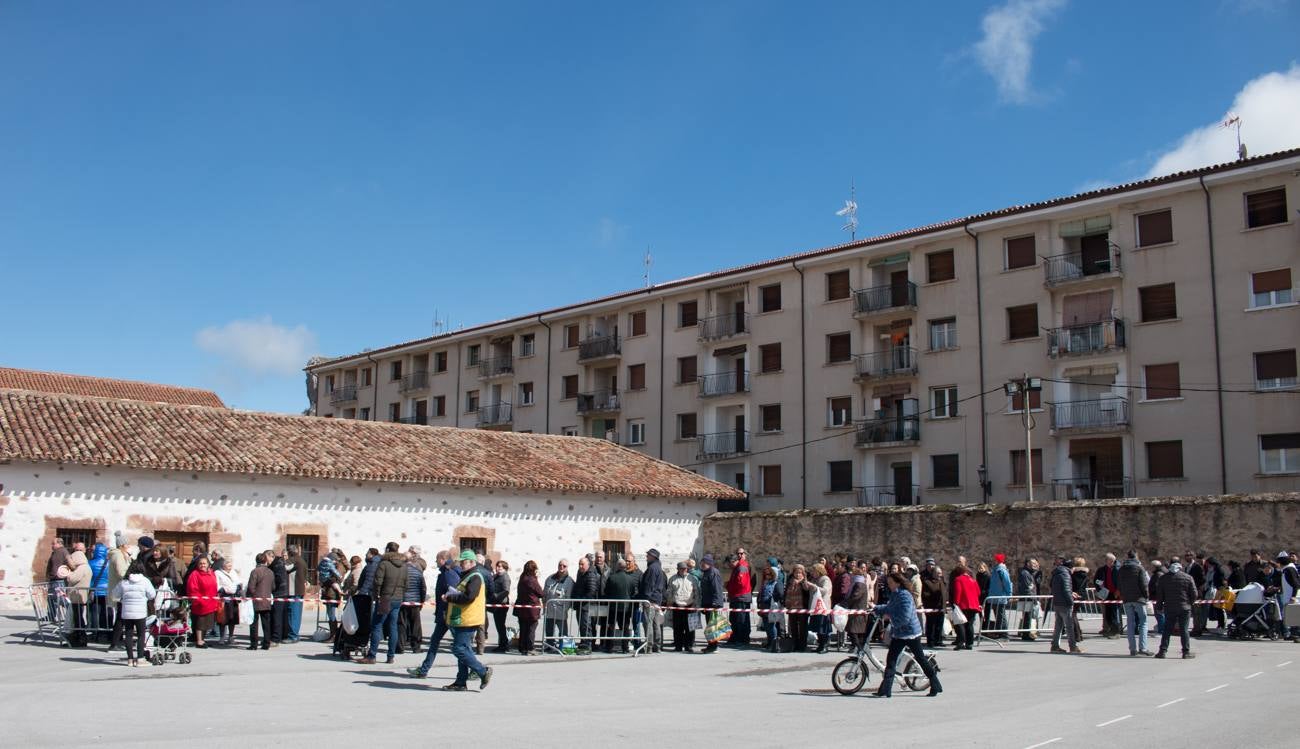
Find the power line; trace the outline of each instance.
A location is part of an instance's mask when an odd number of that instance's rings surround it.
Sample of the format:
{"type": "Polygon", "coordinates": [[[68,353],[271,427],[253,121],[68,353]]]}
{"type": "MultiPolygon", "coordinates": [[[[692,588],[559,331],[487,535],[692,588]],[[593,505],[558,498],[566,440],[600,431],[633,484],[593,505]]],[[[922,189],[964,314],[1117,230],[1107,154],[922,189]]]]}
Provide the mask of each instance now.
{"type": "MultiPolygon", "coordinates": [[[[1181,385],[1177,388],[1181,391],[1217,393],[1270,394],[1300,394],[1300,389],[1261,390],[1257,389],[1237,389],[1203,388],[1187,387],[1181,385]]],[[[1110,387],[1131,390],[1145,390],[1149,386],[1124,383],[1088,383],[1043,377],[1042,381],[1064,384],[1073,384],[1106,385],[1110,387]]]]}

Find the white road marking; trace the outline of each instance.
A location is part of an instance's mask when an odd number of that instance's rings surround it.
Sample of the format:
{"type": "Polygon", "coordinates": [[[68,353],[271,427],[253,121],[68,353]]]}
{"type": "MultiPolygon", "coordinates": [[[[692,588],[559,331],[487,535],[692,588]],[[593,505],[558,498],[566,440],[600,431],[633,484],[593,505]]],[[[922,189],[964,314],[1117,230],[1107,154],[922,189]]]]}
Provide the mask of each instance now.
{"type": "Polygon", "coordinates": [[[1026,749],[1036,749],[1062,740],[1063,737],[1056,737],[1049,740],[1038,743],[1025,748],[1026,749]]]}
{"type": "Polygon", "coordinates": [[[1263,674],[1263,672],[1256,672],[1251,674],[1244,677],[1246,680],[1252,679],[1263,674]]]}
{"type": "Polygon", "coordinates": [[[1176,698],[1176,699],[1166,702],[1157,706],[1157,710],[1163,708],[1185,701],[1186,698],[1176,698]]]}
{"type": "Polygon", "coordinates": [[[1205,689],[1206,693],[1210,693],[1229,686],[1229,684],[1225,683],[1211,688],[1206,690],[1205,689]]]}
{"type": "Polygon", "coordinates": [[[1278,663],[1276,667],[1281,668],[1289,665],[1293,662],[1291,661],[1285,661],[1287,662],[1278,663]]]}
{"type": "Polygon", "coordinates": [[[1105,727],[1110,725],[1133,717],[1130,713],[1129,715],[1125,715],[1096,725],[1097,728],[1105,727]]]}

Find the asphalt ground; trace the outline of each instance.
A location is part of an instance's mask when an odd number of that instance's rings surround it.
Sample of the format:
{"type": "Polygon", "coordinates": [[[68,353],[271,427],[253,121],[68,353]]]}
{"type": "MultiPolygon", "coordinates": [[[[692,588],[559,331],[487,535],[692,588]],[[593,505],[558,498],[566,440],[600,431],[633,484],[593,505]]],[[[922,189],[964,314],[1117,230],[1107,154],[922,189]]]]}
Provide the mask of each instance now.
{"type": "Polygon", "coordinates": [[[4,668],[0,686],[3,745],[177,746],[178,742],[201,741],[218,746],[358,746],[391,741],[520,742],[533,746],[664,746],[668,742],[765,747],[862,745],[1003,747],[1300,746],[1295,710],[1300,694],[1300,646],[1290,642],[1230,641],[1211,636],[1194,641],[1195,660],[1130,658],[1125,641],[1087,637],[1083,656],[1049,654],[1047,642],[987,644],[968,652],[939,651],[944,693],[934,699],[898,688],[890,701],[865,697],[880,681],[876,673],[862,694],[846,698],[831,690],[830,671],[844,653],[770,655],[755,649],[723,649],[714,654],[582,657],[485,655],[495,672],[488,690],[449,694],[438,689],[454,677],[455,659],[441,652],[428,679],[418,681],[404,674],[422,655],[402,654],[393,665],[362,665],[332,659],[326,645],[306,641],[256,653],[241,648],[192,650],[193,663],[131,668],[102,646],[77,649],[22,643],[18,633],[31,628],[30,617],[0,616],[4,668]]]}

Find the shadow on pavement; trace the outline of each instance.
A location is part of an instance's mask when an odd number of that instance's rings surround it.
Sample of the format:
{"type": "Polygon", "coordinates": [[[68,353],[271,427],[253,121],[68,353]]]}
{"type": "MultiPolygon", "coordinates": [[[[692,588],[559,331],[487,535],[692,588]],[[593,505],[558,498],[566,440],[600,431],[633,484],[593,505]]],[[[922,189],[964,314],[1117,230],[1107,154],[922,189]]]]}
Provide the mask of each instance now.
{"type": "Polygon", "coordinates": [[[371,681],[361,680],[353,681],[354,684],[362,684],[374,687],[390,689],[428,691],[435,691],[435,687],[425,684],[406,682],[380,681],[375,680],[371,681]]]}
{"type": "Polygon", "coordinates": [[[105,655],[105,657],[99,658],[77,657],[63,657],[58,660],[71,663],[79,663],[97,665],[126,665],[126,659],[124,655],[116,657],[105,655]]]}

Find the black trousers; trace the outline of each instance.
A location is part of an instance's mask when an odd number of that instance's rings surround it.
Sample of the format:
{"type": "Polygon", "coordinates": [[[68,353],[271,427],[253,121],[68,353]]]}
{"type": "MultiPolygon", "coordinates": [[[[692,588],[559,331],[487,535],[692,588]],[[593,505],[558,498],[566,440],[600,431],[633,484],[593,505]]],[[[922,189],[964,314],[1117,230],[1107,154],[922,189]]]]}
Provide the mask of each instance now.
{"type": "Polygon", "coordinates": [[[253,621],[250,625],[250,647],[255,648],[259,647],[259,623],[265,639],[261,645],[263,649],[268,649],[271,639],[272,627],[271,620],[273,611],[268,610],[254,611],[253,621]]]}
{"type": "Polygon", "coordinates": [[[287,602],[276,600],[272,605],[270,612],[270,627],[268,630],[268,639],[275,642],[280,642],[284,640],[287,627],[287,602]]]}
{"type": "Polygon", "coordinates": [[[751,625],[750,620],[750,611],[751,599],[748,595],[730,600],[731,611],[729,617],[732,631],[729,642],[733,645],[741,646],[750,644],[751,625]]]}
{"type": "Polygon", "coordinates": [[[132,657],[133,638],[136,651],[134,656],[137,660],[145,658],[145,648],[146,638],[145,619],[118,620],[122,622],[125,639],[125,650],[128,657],[132,657]]]}
{"type": "Polygon", "coordinates": [[[896,672],[897,661],[903,649],[907,649],[920,666],[923,672],[930,682],[931,690],[940,690],[941,686],[936,673],[925,656],[920,644],[920,637],[907,639],[893,638],[890,643],[887,654],[886,667],[878,693],[887,696],[892,695],[892,687],[896,672]]]}
{"type": "Polygon", "coordinates": [[[689,618],[690,612],[674,610],[672,614],[673,642],[674,650],[679,651],[694,647],[695,632],[689,627],[689,618]]]}
{"type": "Polygon", "coordinates": [[[492,614],[498,639],[498,649],[504,651],[508,649],[509,645],[509,640],[507,628],[507,617],[509,613],[508,608],[492,609],[492,614]]]}
{"type": "Polygon", "coordinates": [[[937,613],[928,613],[924,615],[925,619],[925,626],[927,645],[931,647],[937,647],[943,645],[943,629],[944,615],[937,613]]]}
{"type": "Polygon", "coordinates": [[[788,614],[788,624],[789,634],[792,639],[792,651],[797,652],[806,651],[808,645],[807,641],[809,614],[792,614],[788,614]]]}
{"type": "Polygon", "coordinates": [[[1159,653],[1166,653],[1172,633],[1175,627],[1179,627],[1182,653],[1190,653],[1190,636],[1191,612],[1184,611],[1175,613],[1166,612],[1166,623],[1162,633],[1159,648],[1159,653]]]}
{"type": "Polygon", "coordinates": [[[116,614],[114,618],[112,633],[110,644],[110,648],[115,648],[119,646],[123,643],[123,639],[124,621],[121,615],[121,602],[116,603],[116,614]]]}
{"type": "Polygon", "coordinates": [[[531,653],[534,647],[536,631],[538,623],[538,620],[529,620],[519,619],[518,649],[521,654],[526,653],[531,653]]]}
{"type": "Polygon", "coordinates": [[[420,649],[423,639],[422,624],[420,618],[422,607],[413,605],[404,605],[399,611],[399,636],[398,651],[407,650],[417,653],[420,649]]]}

